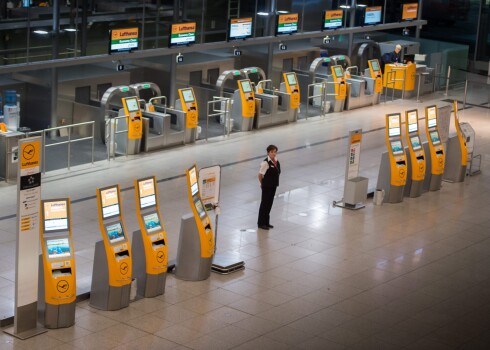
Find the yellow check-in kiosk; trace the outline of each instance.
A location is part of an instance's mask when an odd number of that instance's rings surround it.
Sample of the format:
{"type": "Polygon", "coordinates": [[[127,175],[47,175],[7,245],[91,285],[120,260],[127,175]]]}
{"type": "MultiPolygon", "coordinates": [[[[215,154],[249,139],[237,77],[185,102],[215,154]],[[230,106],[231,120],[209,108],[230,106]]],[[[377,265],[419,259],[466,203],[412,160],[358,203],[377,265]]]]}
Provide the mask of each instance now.
{"type": "Polygon", "coordinates": [[[137,280],[137,295],[141,297],[154,297],[163,294],[165,289],[167,267],[168,263],[168,250],[166,233],[159,209],[158,200],[157,186],[155,177],[149,177],[135,180],[136,209],[140,230],[133,232],[132,244],[133,260],[133,275],[137,280]]]}
{"type": "Polygon", "coordinates": [[[465,178],[468,160],[468,153],[465,136],[462,132],[458,116],[458,103],[455,99],[453,103],[454,113],[454,124],[456,132],[449,136],[447,143],[446,162],[443,177],[443,181],[454,182],[463,182],[465,178]]]}
{"type": "Polygon", "coordinates": [[[415,90],[416,72],[416,65],[410,62],[407,64],[386,64],[384,69],[383,80],[383,86],[391,89],[392,87],[395,91],[406,92],[412,92],[415,90]]]}
{"type": "Polygon", "coordinates": [[[195,281],[207,279],[210,275],[212,262],[214,254],[214,233],[212,228],[210,219],[206,211],[200,196],[197,167],[195,165],[186,170],[188,197],[189,202],[192,212],[183,216],[181,220],[181,226],[176,264],[175,276],[180,279],[185,280],[195,281]]]}
{"type": "Polygon", "coordinates": [[[168,135],[167,138],[173,142],[179,143],[179,140],[183,140],[184,143],[194,143],[197,137],[198,121],[199,113],[196,96],[192,87],[187,88],[178,89],[178,94],[179,98],[175,99],[175,107],[164,107],[163,110],[164,114],[170,115],[170,119],[167,129],[172,130],[172,136],[168,135]],[[183,131],[184,133],[183,138],[180,133],[183,131]]]}
{"type": "MultiPolygon", "coordinates": [[[[300,90],[299,85],[296,74],[295,72],[289,72],[287,73],[283,73],[284,85],[285,91],[289,94],[291,95],[290,104],[290,108],[293,109],[298,110],[300,106],[300,90]]],[[[281,87],[282,89],[282,85],[281,83],[281,87]]]]}
{"type": "Polygon", "coordinates": [[[426,178],[424,186],[427,190],[432,191],[440,190],[444,172],[445,164],[445,153],[443,143],[442,143],[438,128],[438,110],[436,105],[432,105],[425,108],[425,121],[427,141],[424,145],[426,154],[428,154],[426,163],[426,178]]]}
{"type": "Polygon", "coordinates": [[[233,128],[240,131],[251,131],[253,127],[254,117],[256,113],[256,105],[255,94],[254,94],[250,79],[242,79],[237,81],[238,89],[233,93],[233,97],[232,112],[231,117],[233,120],[233,128]]]}
{"type": "Polygon", "coordinates": [[[119,185],[114,185],[108,187],[97,189],[97,196],[99,223],[102,236],[102,240],[96,242],[95,248],[91,290],[90,297],[90,306],[103,310],[117,310],[129,306],[130,293],[132,278],[132,261],[130,244],[127,233],[124,226],[121,205],[119,185]]]}
{"type": "Polygon", "coordinates": [[[71,227],[70,202],[68,198],[41,201],[41,213],[40,238],[42,245],[42,251],[39,269],[40,273],[38,295],[38,310],[43,321],[46,328],[60,328],[72,326],[75,322],[76,292],[76,282],[75,255],[71,227]]]}
{"type": "Polygon", "coordinates": [[[386,114],[386,131],[385,138],[388,151],[383,153],[378,177],[377,188],[385,191],[385,201],[389,203],[397,203],[403,201],[404,189],[407,177],[407,162],[401,135],[401,117],[400,113],[386,114]]]}
{"type": "Polygon", "coordinates": [[[382,93],[383,89],[383,77],[378,59],[371,59],[373,60],[368,60],[368,69],[365,70],[365,75],[369,76],[373,79],[375,79],[374,90],[373,92],[378,94],[382,93]]]}
{"type": "Polygon", "coordinates": [[[140,152],[141,146],[141,141],[143,133],[143,127],[142,114],[137,96],[122,98],[123,109],[126,116],[127,126],[128,131],[127,138],[127,154],[136,154],[140,152]]]}
{"type": "Polygon", "coordinates": [[[407,181],[405,187],[405,195],[413,198],[418,197],[422,194],[424,181],[426,170],[426,165],[425,154],[419,134],[418,121],[418,109],[405,111],[405,134],[408,146],[406,150],[406,155],[408,163],[407,181]]]}
{"type": "Polygon", "coordinates": [[[327,78],[327,100],[330,104],[330,110],[334,112],[341,112],[344,110],[345,102],[347,94],[347,84],[345,78],[344,71],[341,65],[330,66],[331,70],[331,74],[327,78]]]}

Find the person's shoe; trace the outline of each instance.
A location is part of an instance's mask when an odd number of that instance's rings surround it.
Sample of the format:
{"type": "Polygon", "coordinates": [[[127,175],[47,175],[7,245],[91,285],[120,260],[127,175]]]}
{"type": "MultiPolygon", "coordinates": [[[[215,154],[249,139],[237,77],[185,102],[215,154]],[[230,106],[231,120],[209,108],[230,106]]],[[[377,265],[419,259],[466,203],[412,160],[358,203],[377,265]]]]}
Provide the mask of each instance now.
{"type": "Polygon", "coordinates": [[[269,226],[265,225],[259,225],[258,228],[265,230],[269,230],[269,226]]]}
{"type": "Polygon", "coordinates": [[[268,228],[272,229],[275,227],[272,225],[268,224],[268,226],[267,224],[268,228]]]}

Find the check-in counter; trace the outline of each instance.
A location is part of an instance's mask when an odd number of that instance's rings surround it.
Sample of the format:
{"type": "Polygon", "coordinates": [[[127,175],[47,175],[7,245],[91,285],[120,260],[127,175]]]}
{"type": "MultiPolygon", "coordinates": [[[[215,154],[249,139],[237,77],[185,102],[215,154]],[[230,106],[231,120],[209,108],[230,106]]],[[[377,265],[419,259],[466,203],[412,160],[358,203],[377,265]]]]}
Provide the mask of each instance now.
{"type": "Polygon", "coordinates": [[[365,76],[351,75],[352,76],[345,79],[347,83],[349,92],[348,92],[345,104],[345,109],[348,110],[372,105],[378,102],[377,101],[374,91],[375,79],[370,78],[365,76]]]}
{"type": "Polygon", "coordinates": [[[254,127],[258,129],[268,126],[285,123],[289,121],[291,116],[290,101],[290,94],[284,92],[268,90],[263,90],[263,93],[255,93],[255,97],[261,100],[259,112],[256,116],[255,120],[254,127]]]}
{"type": "Polygon", "coordinates": [[[164,148],[182,144],[186,141],[184,140],[185,132],[185,117],[184,113],[178,113],[178,111],[172,115],[167,113],[155,112],[150,113],[146,112],[143,112],[143,139],[145,152],[164,148]]]}

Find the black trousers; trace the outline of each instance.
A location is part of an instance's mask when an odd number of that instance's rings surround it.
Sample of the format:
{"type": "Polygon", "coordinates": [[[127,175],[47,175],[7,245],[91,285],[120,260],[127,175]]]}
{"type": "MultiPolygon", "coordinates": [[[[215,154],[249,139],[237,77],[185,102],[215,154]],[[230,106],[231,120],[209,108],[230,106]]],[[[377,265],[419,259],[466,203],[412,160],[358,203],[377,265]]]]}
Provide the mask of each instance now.
{"type": "Polygon", "coordinates": [[[259,210],[258,221],[258,226],[265,226],[270,224],[270,213],[273,203],[276,190],[277,187],[262,187],[262,191],[261,202],[259,210]]]}

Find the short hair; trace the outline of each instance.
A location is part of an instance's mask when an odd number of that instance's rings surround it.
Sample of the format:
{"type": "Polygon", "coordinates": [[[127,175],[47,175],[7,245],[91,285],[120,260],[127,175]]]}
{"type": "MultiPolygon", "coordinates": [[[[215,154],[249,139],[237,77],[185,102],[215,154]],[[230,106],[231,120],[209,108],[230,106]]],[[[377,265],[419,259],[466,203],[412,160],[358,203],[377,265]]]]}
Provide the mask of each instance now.
{"type": "Polygon", "coordinates": [[[402,47],[400,44],[399,44],[397,44],[395,48],[400,49],[401,51],[402,47]]]}
{"type": "Polygon", "coordinates": [[[267,149],[267,153],[268,153],[274,150],[277,151],[278,151],[278,147],[274,145],[272,145],[272,144],[268,146],[267,149]]]}

